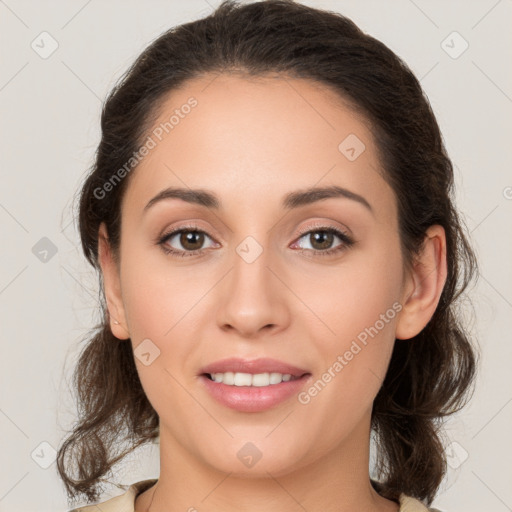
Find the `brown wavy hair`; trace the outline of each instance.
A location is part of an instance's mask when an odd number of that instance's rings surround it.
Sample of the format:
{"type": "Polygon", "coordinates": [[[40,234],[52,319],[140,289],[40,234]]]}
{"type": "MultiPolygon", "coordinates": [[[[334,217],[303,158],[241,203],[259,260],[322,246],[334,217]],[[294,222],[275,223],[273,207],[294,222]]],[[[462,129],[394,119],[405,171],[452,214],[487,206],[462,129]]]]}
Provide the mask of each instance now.
{"type": "Polygon", "coordinates": [[[377,145],[384,176],[397,197],[401,247],[408,267],[420,250],[427,228],[438,223],[445,229],[447,249],[447,278],[437,309],[427,326],[411,340],[396,340],[388,372],[373,405],[372,430],[377,442],[377,466],[373,485],[383,497],[396,500],[402,492],[431,504],[447,468],[440,428],[443,418],[459,410],[472,394],[477,355],[460,310],[462,295],[478,270],[465,226],[454,205],[453,170],[437,121],[416,77],[404,62],[383,43],[362,32],[351,20],[335,12],[312,8],[289,0],[269,0],[245,4],[226,0],[208,17],[169,29],[151,43],[133,63],[107,97],[101,115],[101,138],[92,167],[79,192],[78,222],[83,252],[99,275],[102,320],[87,337],[72,378],[78,409],[78,420],[58,449],[57,468],[70,499],[85,496],[89,502],[98,500],[111,469],[132,450],[159,437],[159,418],[143,391],[137,372],[131,344],[117,341],[110,329],[98,257],[98,228],[105,221],[113,254],[119,256],[120,205],[132,172],[104,196],[98,193],[139,149],[167,93],[206,73],[241,73],[246,76],[277,75],[308,79],[330,87],[368,120],[377,145]]]}

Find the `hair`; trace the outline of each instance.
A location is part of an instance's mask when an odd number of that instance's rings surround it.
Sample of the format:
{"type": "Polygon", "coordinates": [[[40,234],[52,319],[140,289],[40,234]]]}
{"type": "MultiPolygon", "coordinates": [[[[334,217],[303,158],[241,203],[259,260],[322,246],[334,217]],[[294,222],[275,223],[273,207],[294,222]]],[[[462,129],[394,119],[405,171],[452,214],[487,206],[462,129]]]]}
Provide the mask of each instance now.
{"type": "Polygon", "coordinates": [[[84,494],[89,501],[98,499],[101,486],[114,465],[139,446],[159,437],[159,418],[141,387],[130,343],[119,342],[111,333],[98,260],[98,229],[105,222],[113,256],[119,258],[121,202],[131,175],[127,176],[104,197],[97,193],[136,153],[168,93],[208,73],[241,74],[247,77],[279,76],[310,80],[332,89],[368,122],[379,153],[383,177],[391,186],[397,199],[400,240],[405,268],[411,265],[421,249],[428,227],[441,224],[446,233],[447,277],[436,311],[422,332],[408,340],[396,340],[387,374],[372,406],[372,431],[377,443],[376,479],[371,482],[382,496],[396,501],[401,492],[430,504],[436,495],[447,468],[440,425],[446,416],[458,411],[468,401],[473,389],[478,354],[462,317],[460,297],[477,272],[477,262],[468,239],[467,230],[454,205],[453,165],[448,157],[436,118],[418,80],[406,64],[383,43],[362,32],[351,20],[338,13],[313,8],[288,0],[268,0],[245,4],[226,0],[205,18],[173,27],[154,40],[140,55],[112,89],[103,106],[101,117],[101,137],[93,164],[82,185],[79,197],[78,225],[84,254],[99,275],[102,321],[89,333],[73,374],[73,390],[76,395],[79,419],[58,449],[57,468],[70,499],[84,494]]]}

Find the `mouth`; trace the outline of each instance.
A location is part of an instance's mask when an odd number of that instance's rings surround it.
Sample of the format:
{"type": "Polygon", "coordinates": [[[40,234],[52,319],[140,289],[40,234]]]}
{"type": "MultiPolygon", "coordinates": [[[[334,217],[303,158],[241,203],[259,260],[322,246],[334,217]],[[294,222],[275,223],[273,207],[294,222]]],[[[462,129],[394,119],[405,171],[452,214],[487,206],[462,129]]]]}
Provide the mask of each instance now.
{"type": "Polygon", "coordinates": [[[298,394],[311,378],[312,374],[305,370],[277,360],[263,358],[249,361],[233,358],[216,362],[202,369],[198,376],[201,384],[207,392],[217,403],[240,412],[262,412],[276,407],[298,394]]]}

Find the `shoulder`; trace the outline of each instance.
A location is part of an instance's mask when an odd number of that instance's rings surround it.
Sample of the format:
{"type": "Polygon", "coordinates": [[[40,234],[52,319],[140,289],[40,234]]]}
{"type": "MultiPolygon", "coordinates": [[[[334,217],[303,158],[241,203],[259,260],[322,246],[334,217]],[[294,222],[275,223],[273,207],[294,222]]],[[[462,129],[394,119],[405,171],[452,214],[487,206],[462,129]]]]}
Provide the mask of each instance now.
{"type": "Polygon", "coordinates": [[[134,512],[134,506],[136,497],[150,487],[156,483],[157,479],[148,479],[131,484],[127,489],[125,485],[120,487],[125,489],[125,493],[100,503],[96,503],[69,510],[68,512],[97,512],[101,509],[101,512],[134,512]]]}
{"type": "Polygon", "coordinates": [[[402,494],[399,499],[400,508],[398,512],[443,512],[435,508],[428,508],[420,501],[414,498],[402,494]]]}

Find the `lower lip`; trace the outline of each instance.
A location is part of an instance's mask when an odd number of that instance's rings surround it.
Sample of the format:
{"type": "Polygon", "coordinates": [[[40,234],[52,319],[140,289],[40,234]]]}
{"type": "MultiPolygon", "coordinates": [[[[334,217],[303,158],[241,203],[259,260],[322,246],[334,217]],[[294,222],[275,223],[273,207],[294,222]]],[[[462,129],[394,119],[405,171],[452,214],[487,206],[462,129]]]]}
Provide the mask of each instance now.
{"type": "Polygon", "coordinates": [[[292,396],[298,394],[300,390],[304,385],[310,374],[306,374],[297,379],[261,387],[253,386],[233,386],[215,382],[204,375],[200,375],[200,380],[204,385],[209,393],[220,403],[230,408],[243,412],[261,412],[272,408],[286,400],[292,396]]]}

